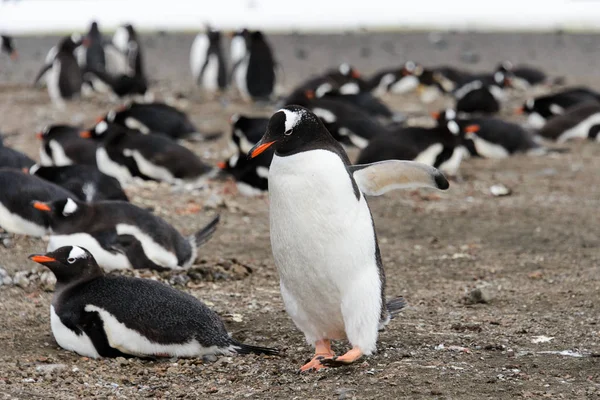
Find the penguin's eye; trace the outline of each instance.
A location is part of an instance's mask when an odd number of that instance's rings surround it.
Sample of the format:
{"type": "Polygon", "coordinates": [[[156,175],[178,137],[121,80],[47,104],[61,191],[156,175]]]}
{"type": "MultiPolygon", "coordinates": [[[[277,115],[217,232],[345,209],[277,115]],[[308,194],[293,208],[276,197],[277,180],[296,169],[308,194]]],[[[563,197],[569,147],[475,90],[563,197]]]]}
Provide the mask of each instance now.
{"type": "Polygon", "coordinates": [[[288,129],[290,130],[286,130],[284,133],[284,135],[288,136],[292,134],[293,133],[293,129],[288,129]]]}
{"type": "Polygon", "coordinates": [[[68,257],[67,262],[70,264],[74,263],[76,259],[74,258],[69,258],[68,257]]]}

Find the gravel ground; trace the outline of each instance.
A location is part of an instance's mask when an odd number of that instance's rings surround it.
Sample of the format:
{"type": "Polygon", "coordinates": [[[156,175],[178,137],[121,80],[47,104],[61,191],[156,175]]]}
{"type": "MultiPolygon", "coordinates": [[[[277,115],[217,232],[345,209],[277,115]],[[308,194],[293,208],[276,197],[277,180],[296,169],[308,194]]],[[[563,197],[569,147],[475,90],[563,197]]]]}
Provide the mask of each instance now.
{"type": "MultiPolygon", "coordinates": [[[[0,286],[0,398],[214,398],[327,399],[458,398],[465,399],[560,398],[569,399],[600,398],[599,262],[600,146],[594,143],[569,143],[570,152],[544,157],[517,156],[507,160],[468,160],[461,166],[462,180],[452,182],[448,192],[398,191],[370,200],[388,278],[388,297],[404,295],[410,306],[381,334],[377,354],[353,366],[298,376],[297,370],[312,352],[283,309],[268,241],[268,197],[247,198],[237,194],[230,183],[214,183],[204,190],[182,193],[160,183],[127,188],[134,203],[150,207],[186,234],[195,231],[217,212],[223,217],[214,239],[204,246],[193,271],[156,274],[141,270],[135,274],[162,280],[203,300],[223,317],[234,337],[245,342],[282,349],[283,357],[250,356],[154,361],[115,359],[91,360],[60,349],[52,337],[49,324],[52,279],[25,256],[46,249],[44,240],[14,236],[0,245],[0,265],[18,284],[0,286]],[[511,196],[492,197],[488,189],[499,182],[513,190],[511,196]]],[[[380,34],[339,36],[275,36],[271,38],[285,69],[286,87],[310,74],[347,59],[366,73],[413,57],[426,63],[459,64],[463,50],[474,50],[482,60],[471,69],[486,69],[505,58],[547,66],[549,72],[565,76],[573,83],[599,83],[595,36],[545,35],[447,34],[448,47],[439,50],[429,42],[427,34],[380,34]]],[[[64,113],[51,109],[46,91],[28,87],[46,51],[56,38],[16,38],[22,58],[16,65],[2,59],[0,100],[1,130],[8,135],[6,143],[37,158],[38,145],[33,134],[49,122],[77,122],[87,125],[114,105],[100,98],[70,104],[64,113]]],[[[241,103],[230,97],[228,102],[205,101],[188,86],[187,55],[192,35],[145,35],[146,59],[160,99],[179,91],[189,99],[181,104],[204,130],[226,130],[228,116],[238,111],[265,116],[270,110],[241,103]]],[[[444,102],[424,107],[412,96],[385,98],[391,106],[421,120],[444,102]]],[[[200,155],[214,164],[225,155],[225,139],[213,143],[189,145],[200,155]]],[[[503,114],[516,121],[509,110],[525,97],[515,93],[503,114]]],[[[346,344],[339,343],[336,351],[344,352],[346,344]]]]}

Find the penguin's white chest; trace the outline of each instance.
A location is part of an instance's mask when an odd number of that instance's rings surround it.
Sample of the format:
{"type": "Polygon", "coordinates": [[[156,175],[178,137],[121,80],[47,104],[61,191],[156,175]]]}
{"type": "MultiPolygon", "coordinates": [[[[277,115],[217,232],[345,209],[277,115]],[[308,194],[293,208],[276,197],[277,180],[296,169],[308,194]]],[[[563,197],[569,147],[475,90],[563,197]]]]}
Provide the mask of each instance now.
{"type": "Polygon", "coordinates": [[[363,195],[357,199],[347,170],[341,159],[335,153],[325,150],[312,150],[285,157],[274,156],[269,172],[270,219],[272,252],[280,274],[282,294],[288,313],[310,341],[325,337],[332,338],[343,338],[348,327],[348,316],[344,309],[345,304],[359,304],[351,313],[374,315],[374,320],[377,324],[380,309],[381,285],[376,258],[376,246],[373,224],[369,209],[363,195]]]}
{"type": "Polygon", "coordinates": [[[54,306],[51,306],[51,327],[53,335],[57,343],[63,348],[67,350],[73,351],[83,356],[94,358],[98,358],[100,356],[88,335],[82,332],[78,334],[64,325],[55,311],[54,306]]]}

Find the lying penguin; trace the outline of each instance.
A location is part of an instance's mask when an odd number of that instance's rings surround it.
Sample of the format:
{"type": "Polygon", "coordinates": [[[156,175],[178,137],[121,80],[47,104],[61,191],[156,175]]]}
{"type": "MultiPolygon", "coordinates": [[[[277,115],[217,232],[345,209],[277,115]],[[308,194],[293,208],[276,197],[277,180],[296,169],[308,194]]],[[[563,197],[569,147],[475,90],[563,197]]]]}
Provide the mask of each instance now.
{"type": "Polygon", "coordinates": [[[9,147],[4,146],[3,140],[0,134],[0,168],[7,168],[26,169],[33,165],[35,162],[30,158],[26,155],[20,152],[9,147]]]}
{"type": "Polygon", "coordinates": [[[314,113],[300,106],[287,106],[273,114],[263,137],[249,153],[249,157],[256,157],[270,148],[276,150],[269,172],[270,233],[274,261],[279,271],[281,293],[287,312],[305,336],[308,344],[315,346],[315,357],[302,367],[301,371],[316,370],[329,366],[338,366],[351,363],[375,351],[379,331],[404,304],[401,300],[385,304],[385,276],[372,216],[365,196],[382,194],[394,189],[424,187],[446,190],[449,186],[448,181],[437,169],[420,163],[394,160],[362,165],[351,165],[347,154],[314,113]],[[336,356],[331,347],[331,340],[348,339],[353,348],[342,356],[336,356]]]}
{"type": "Polygon", "coordinates": [[[61,200],[48,202],[37,201],[33,203],[33,208],[45,212],[53,233],[48,244],[48,252],[69,244],[80,245],[87,248],[94,256],[100,265],[107,270],[135,268],[149,268],[159,270],[189,268],[196,259],[198,247],[207,241],[215,231],[219,220],[219,215],[192,236],[185,237],[163,219],[128,202],[116,201],[104,201],[93,203],[86,203],[69,197],[61,200]]]}
{"type": "Polygon", "coordinates": [[[42,145],[39,152],[41,165],[46,166],[65,166],[75,164],[96,165],[96,153],[97,145],[94,141],[86,140],[80,136],[81,129],[70,125],[50,125],[36,135],[38,139],[42,141],[42,145]]]}
{"type": "Polygon", "coordinates": [[[195,297],[154,280],[104,274],[89,251],[79,246],[66,246],[46,254],[28,256],[31,260],[48,267],[58,279],[50,310],[50,319],[52,332],[58,345],[65,349],[90,358],[109,357],[201,357],[205,355],[230,355],[251,353],[277,356],[278,351],[274,349],[243,344],[231,338],[219,316],[195,297]]]}

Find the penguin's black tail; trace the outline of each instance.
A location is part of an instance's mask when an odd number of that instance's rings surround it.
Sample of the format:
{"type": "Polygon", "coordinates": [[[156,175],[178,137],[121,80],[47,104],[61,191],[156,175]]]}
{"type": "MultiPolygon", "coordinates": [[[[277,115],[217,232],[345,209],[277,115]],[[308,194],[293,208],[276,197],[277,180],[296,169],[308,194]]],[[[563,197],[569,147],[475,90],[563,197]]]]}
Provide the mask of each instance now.
{"type": "Polygon", "coordinates": [[[199,247],[210,239],[216,230],[218,224],[220,220],[220,215],[216,215],[207,225],[197,232],[192,236],[195,246],[199,247]]]}
{"type": "Polygon", "coordinates": [[[405,308],[407,304],[404,298],[400,296],[392,299],[386,303],[386,307],[388,311],[390,318],[391,319],[392,319],[396,316],[405,308]]]}
{"type": "Polygon", "coordinates": [[[280,355],[280,351],[276,349],[264,347],[249,345],[238,343],[240,342],[233,341],[232,345],[236,348],[236,352],[243,355],[246,354],[250,354],[269,355],[276,356],[280,355]]]}

